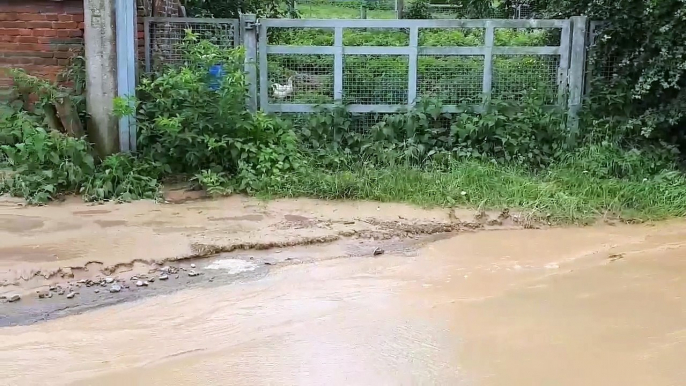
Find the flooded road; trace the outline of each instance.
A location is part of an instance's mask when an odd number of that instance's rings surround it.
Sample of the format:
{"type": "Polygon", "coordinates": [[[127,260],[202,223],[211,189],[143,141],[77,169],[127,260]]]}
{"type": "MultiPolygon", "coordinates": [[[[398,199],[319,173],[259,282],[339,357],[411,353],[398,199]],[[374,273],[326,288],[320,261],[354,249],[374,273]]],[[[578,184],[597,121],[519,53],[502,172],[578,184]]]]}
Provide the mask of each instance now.
{"type": "Polygon", "coordinates": [[[653,225],[609,226],[561,229],[484,231],[464,233],[423,245],[413,254],[388,253],[378,256],[361,256],[276,267],[262,277],[209,288],[188,289],[32,325],[0,328],[0,384],[13,385],[344,385],[682,385],[686,376],[686,222],[653,225]]]}

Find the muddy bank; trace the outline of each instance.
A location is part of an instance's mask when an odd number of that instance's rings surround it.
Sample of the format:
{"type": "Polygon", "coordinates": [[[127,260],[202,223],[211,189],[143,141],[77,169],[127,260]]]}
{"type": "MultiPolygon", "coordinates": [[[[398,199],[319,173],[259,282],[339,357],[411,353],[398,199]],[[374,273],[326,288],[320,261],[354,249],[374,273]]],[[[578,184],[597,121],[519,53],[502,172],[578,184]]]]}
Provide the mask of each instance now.
{"type": "MultiPolygon", "coordinates": [[[[344,258],[376,258],[387,253],[400,257],[414,256],[419,248],[427,243],[446,238],[450,236],[442,233],[403,239],[372,240],[366,239],[344,239],[328,243],[259,250],[242,250],[220,253],[204,258],[196,258],[174,261],[160,267],[148,264],[134,264],[132,269],[117,275],[104,276],[96,274],[88,279],[58,281],[33,291],[25,291],[20,295],[2,295],[0,301],[0,327],[23,325],[55,319],[121,303],[138,300],[151,296],[168,294],[181,290],[214,287],[260,279],[275,269],[293,265],[306,264],[344,258]],[[11,296],[20,296],[13,302],[11,296]]],[[[27,288],[26,284],[14,288],[27,288]]]]}
{"type": "Polygon", "coordinates": [[[0,313],[4,325],[48,318],[72,312],[77,308],[90,309],[99,303],[108,304],[138,297],[142,293],[152,293],[151,287],[159,288],[162,293],[189,283],[176,283],[174,275],[166,282],[141,289],[128,287],[139,279],[155,278],[161,268],[168,266],[184,269],[194,262],[223,253],[248,254],[260,251],[275,251],[301,246],[335,244],[334,249],[319,255],[329,257],[373,255],[375,248],[393,249],[403,245],[404,240],[419,240],[430,236],[464,231],[518,228],[526,225],[521,219],[506,212],[476,214],[472,211],[424,210],[405,205],[364,202],[329,202],[313,200],[281,200],[266,202],[238,196],[219,200],[186,202],[179,204],[161,204],[143,201],[126,204],[91,205],[76,198],[42,207],[26,207],[16,200],[5,198],[0,201],[0,302],[42,301],[31,305],[33,311],[12,318],[12,310],[5,307],[0,313]],[[115,295],[108,295],[113,283],[123,287],[115,295]],[[71,295],[68,302],[58,300],[71,295]],[[115,282],[102,283],[106,278],[115,282]]]}
{"type": "Polygon", "coordinates": [[[312,246],[293,252],[289,257],[305,256],[311,248],[311,262],[283,266],[264,275],[217,287],[188,289],[37,324],[0,329],[0,385],[44,385],[47,378],[55,385],[117,385],[122,383],[192,385],[222,384],[243,385],[387,385],[410,384],[463,385],[649,385],[662,386],[681,385],[686,376],[683,360],[686,342],[686,222],[653,225],[461,233],[448,239],[431,241],[404,253],[390,251],[375,257],[318,260],[334,251],[312,246]]]}

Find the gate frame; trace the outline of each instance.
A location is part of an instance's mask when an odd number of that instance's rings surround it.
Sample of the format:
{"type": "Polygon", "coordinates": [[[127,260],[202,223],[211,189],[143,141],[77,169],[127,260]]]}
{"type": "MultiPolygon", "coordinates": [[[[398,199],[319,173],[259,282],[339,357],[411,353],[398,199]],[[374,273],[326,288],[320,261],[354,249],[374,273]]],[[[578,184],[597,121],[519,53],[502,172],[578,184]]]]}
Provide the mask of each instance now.
{"type": "MultiPolygon", "coordinates": [[[[408,103],[404,105],[372,104],[351,104],[345,105],[350,113],[392,113],[402,109],[414,106],[417,98],[417,58],[422,55],[469,56],[484,56],[484,66],[481,92],[488,96],[492,89],[493,55],[560,55],[557,80],[558,86],[558,106],[571,108],[571,100],[565,101],[569,89],[574,90],[574,95],[583,88],[583,68],[585,55],[572,54],[572,19],[553,20],[471,19],[400,20],[312,19],[260,19],[259,24],[258,54],[259,62],[259,95],[260,109],[265,112],[294,113],[313,113],[320,107],[332,107],[343,102],[343,59],[345,55],[384,55],[407,56],[409,60],[408,77],[408,103]],[[334,59],[333,104],[269,103],[269,94],[268,54],[301,54],[308,55],[319,54],[332,55],[334,59]],[[440,47],[422,47],[418,45],[419,29],[435,29],[437,28],[478,28],[485,29],[485,40],[483,46],[469,47],[460,46],[440,47]],[[494,28],[520,28],[561,29],[561,43],[557,46],[494,46],[494,28]],[[343,32],[344,28],[391,29],[409,29],[410,33],[409,45],[401,47],[375,46],[343,46],[343,32]],[[268,28],[317,28],[334,30],[334,42],[332,46],[309,46],[269,45],[267,39],[268,28]],[[570,77],[570,62],[573,55],[575,63],[571,65],[575,75],[570,77]],[[578,76],[579,67],[582,75],[578,76]]],[[[459,112],[459,106],[452,105],[444,105],[443,112],[459,112]]],[[[585,41],[580,42],[585,47],[585,41]]]]}

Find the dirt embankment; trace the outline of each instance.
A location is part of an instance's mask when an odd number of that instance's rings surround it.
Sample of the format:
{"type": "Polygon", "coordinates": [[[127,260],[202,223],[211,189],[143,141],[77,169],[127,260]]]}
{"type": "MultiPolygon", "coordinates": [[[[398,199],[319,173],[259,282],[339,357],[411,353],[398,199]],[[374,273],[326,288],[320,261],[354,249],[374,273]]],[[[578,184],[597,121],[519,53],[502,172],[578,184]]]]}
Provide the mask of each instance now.
{"type": "Polygon", "coordinates": [[[226,199],[188,202],[177,204],[162,204],[147,202],[95,205],[84,203],[76,198],[42,207],[28,207],[13,199],[2,198],[0,202],[0,296],[21,295],[55,286],[90,280],[99,282],[110,276],[125,279],[183,261],[211,256],[224,252],[277,249],[302,245],[324,244],[346,240],[369,241],[370,255],[375,249],[374,242],[419,238],[423,236],[465,230],[520,227],[518,218],[507,213],[479,213],[441,209],[425,210],[398,204],[383,204],[367,202],[330,202],[303,199],[266,202],[244,197],[234,196],[226,199]]]}

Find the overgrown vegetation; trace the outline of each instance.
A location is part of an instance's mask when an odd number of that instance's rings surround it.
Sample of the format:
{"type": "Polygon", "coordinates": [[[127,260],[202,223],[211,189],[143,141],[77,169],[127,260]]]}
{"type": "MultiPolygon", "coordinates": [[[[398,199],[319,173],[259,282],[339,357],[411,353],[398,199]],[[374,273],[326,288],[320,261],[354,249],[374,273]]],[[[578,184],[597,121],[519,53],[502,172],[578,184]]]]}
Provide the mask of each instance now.
{"type": "MultiPolygon", "coordinates": [[[[427,93],[412,110],[370,117],[348,113],[343,105],[305,116],[253,114],[245,110],[246,87],[241,49],[225,50],[190,33],[184,43],[185,66],[168,68],[142,78],[134,104],[118,99],[117,114],[135,114],[138,122],[138,154],[116,155],[98,161],[85,137],[50,127],[41,110],[29,111],[23,103],[0,113],[0,166],[9,171],[0,174],[0,190],[40,204],[67,194],[81,194],[87,201],[158,199],[160,185],[167,177],[185,178],[215,197],[239,192],[269,197],[308,196],[329,199],[363,199],[410,202],[421,205],[466,206],[485,209],[509,207],[554,222],[589,222],[602,215],[627,219],[658,219],[686,214],[686,179],[679,169],[679,152],[667,142],[630,141],[622,128],[626,119],[619,109],[628,100],[608,92],[603,106],[616,106],[612,116],[599,105],[585,112],[579,137],[571,138],[566,130],[566,114],[549,106],[551,94],[545,87],[505,90],[486,99],[451,99],[445,95],[427,93]],[[440,99],[460,106],[459,112],[443,113],[440,99]],[[209,68],[220,64],[222,69],[219,79],[210,76],[209,68]]],[[[395,70],[387,63],[375,73],[373,60],[361,57],[359,65],[370,73],[350,75],[363,78],[391,102],[404,96],[383,75],[395,70]]],[[[419,39],[469,41],[480,36],[453,30],[450,35],[425,35],[419,39]]],[[[302,68],[276,65],[273,70],[286,78],[322,59],[313,58],[301,63],[302,68]]],[[[532,63],[509,61],[494,71],[512,71],[532,63]]],[[[361,42],[381,37],[362,32],[344,37],[361,42]]],[[[325,39],[317,35],[282,36],[278,39],[325,39]]],[[[427,64],[426,69],[459,64],[436,60],[427,64]]],[[[390,30],[382,39],[403,39],[390,30]]],[[[527,39],[548,39],[530,34],[527,39]]],[[[365,97],[361,89],[355,98],[365,97]]]]}
{"type": "Polygon", "coordinates": [[[686,144],[684,125],[686,121],[686,51],[683,43],[686,38],[686,6],[682,0],[653,1],[649,0],[592,0],[570,1],[564,0],[547,3],[549,14],[562,16],[584,14],[592,20],[605,21],[604,25],[599,28],[592,64],[596,76],[592,105],[596,107],[592,113],[593,124],[625,142],[634,143],[647,138],[653,146],[677,147],[682,150],[686,144]]]}

